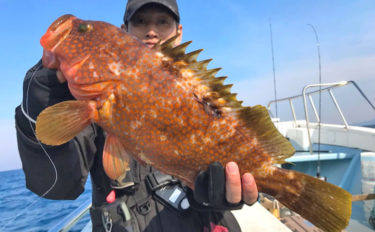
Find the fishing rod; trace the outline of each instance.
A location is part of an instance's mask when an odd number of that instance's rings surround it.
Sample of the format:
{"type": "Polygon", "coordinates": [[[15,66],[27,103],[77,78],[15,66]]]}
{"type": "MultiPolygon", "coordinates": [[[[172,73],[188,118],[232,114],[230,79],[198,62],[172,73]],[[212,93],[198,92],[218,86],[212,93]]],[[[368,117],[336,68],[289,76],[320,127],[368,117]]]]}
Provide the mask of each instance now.
{"type": "Polygon", "coordinates": [[[317,31],[316,31],[315,27],[311,24],[307,24],[307,26],[311,27],[315,35],[317,52],[318,57],[319,71],[319,109],[318,128],[318,157],[317,168],[317,172],[316,176],[319,178],[320,178],[320,168],[321,166],[320,161],[320,157],[321,133],[321,90],[322,86],[321,85],[322,81],[321,72],[321,61],[320,48],[320,44],[317,31]]]}
{"type": "Polygon", "coordinates": [[[273,75],[274,89],[275,107],[276,114],[276,118],[278,118],[278,110],[277,99],[276,82],[275,68],[274,51],[273,41],[272,24],[271,19],[269,18],[270,36],[271,49],[272,59],[273,75]]]}

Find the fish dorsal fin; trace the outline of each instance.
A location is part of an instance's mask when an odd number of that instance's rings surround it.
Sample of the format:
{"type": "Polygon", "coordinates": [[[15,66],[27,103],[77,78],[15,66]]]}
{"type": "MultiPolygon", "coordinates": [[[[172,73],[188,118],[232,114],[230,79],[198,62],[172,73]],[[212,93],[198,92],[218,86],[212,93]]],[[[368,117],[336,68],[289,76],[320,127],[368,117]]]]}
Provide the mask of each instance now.
{"type": "Polygon", "coordinates": [[[182,44],[176,47],[173,47],[178,34],[160,45],[160,51],[171,59],[171,65],[174,67],[189,69],[194,72],[193,78],[200,80],[200,84],[207,86],[208,88],[199,101],[204,101],[208,103],[220,112],[229,112],[234,113],[241,122],[244,127],[248,129],[249,133],[255,135],[257,140],[268,154],[272,157],[276,163],[284,163],[286,158],[294,154],[295,150],[285,137],[282,136],[275,127],[269,116],[267,109],[264,107],[259,105],[252,107],[246,107],[242,106],[242,101],[237,101],[237,94],[231,92],[232,84],[224,84],[224,82],[227,77],[214,77],[222,68],[207,69],[208,64],[212,59],[197,61],[197,58],[202,49],[185,54],[187,46],[192,42],[190,41],[182,44]]]}
{"type": "MultiPolygon", "coordinates": [[[[207,70],[207,65],[213,60],[211,59],[208,59],[200,61],[199,62],[195,60],[191,61],[190,62],[189,64],[188,62],[188,68],[192,70],[197,72],[201,72],[207,70]]],[[[190,57],[189,57],[187,58],[186,59],[186,60],[190,60],[190,57]]]]}
{"type": "Polygon", "coordinates": [[[267,153],[269,153],[277,163],[284,163],[285,159],[293,155],[295,151],[293,147],[287,139],[279,133],[277,129],[274,125],[270,118],[269,114],[266,108],[260,105],[258,105],[251,107],[242,107],[238,112],[238,116],[247,128],[248,128],[255,134],[257,139],[267,153]]]}
{"type": "Polygon", "coordinates": [[[176,34],[176,35],[167,40],[161,44],[158,44],[158,45],[154,47],[154,49],[162,51],[164,54],[168,54],[165,52],[167,51],[174,48],[175,47],[175,43],[176,39],[180,36],[180,34],[176,34]]]}
{"type": "Polygon", "coordinates": [[[199,56],[200,52],[204,51],[202,50],[204,49],[198,49],[200,50],[196,50],[192,52],[185,54],[184,59],[186,62],[191,63],[194,61],[196,61],[198,56],[199,56]]]}
{"type": "Polygon", "coordinates": [[[163,51],[164,54],[170,56],[168,57],[172,57],[176,60],[179,60],[180,56],[181,58],[185,55],[185,51],[187,47],[192,41],[188,41],[175,47],[169,48],[169,47],[163,51]]]}

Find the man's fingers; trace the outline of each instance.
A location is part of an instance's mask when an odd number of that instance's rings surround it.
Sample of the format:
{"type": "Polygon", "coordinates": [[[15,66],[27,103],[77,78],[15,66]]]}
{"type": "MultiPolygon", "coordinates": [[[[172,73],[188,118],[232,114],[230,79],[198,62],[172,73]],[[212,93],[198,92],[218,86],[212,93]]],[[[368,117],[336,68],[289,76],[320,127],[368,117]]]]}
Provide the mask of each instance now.
{"type": "Polygon", "coordinates": [[[65,77],[60,70],[57,70],[56,74],[57,76],[58,81],[61,83],[62,83],[66,82],[66,78],[65,77]]]}
{"type": "Polygon", "coordinates": [[[251,205],[251,204],[255,203],[258,197],[258,192],[255,180],[252,174],[248,173],[245,173],[242,177],[243,196],[243,201],[247,204],[251,205]]]}
{"type": "Polygon", "coordinates": [[[238,167],[236,163],[234,162],[228,162],[226,166],[225,173],[226,171],[226,200],[230,203],[234,203],[232,204],[239,203],[241,200],[242,196],[241,183],[241,179],[238,167]]]}

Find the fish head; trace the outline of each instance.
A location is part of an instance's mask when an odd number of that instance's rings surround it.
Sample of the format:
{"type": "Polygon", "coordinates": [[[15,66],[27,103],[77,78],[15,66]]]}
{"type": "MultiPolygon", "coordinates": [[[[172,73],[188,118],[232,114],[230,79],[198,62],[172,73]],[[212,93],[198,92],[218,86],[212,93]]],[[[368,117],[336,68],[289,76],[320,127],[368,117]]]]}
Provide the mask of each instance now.
{"type": "Polygon", "coordinates": [[[44,48],[42,61],[45,67],[59,70],[64,74],[71,92],[76,99],[91,99],[99,94],[109,83],[121,79],[119,73],[125,70],[136,57],[132,57],[128,55],[124,58],[125,54],[129,54],[136,56],[137,53],[133,52],[135,48],[146,48],[141,42],[133,36],[127,33],[120,28],[105,22],[80,19],[72,15],[67,14],[60,17],[52,23],[40,40],[41,45],[44,48]]]}

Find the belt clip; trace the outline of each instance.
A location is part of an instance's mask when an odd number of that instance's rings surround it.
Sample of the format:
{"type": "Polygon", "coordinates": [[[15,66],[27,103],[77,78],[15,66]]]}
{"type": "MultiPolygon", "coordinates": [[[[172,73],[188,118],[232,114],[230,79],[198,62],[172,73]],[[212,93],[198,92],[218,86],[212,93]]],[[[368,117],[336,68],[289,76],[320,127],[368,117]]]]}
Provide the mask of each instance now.
{"type": "Polygon", "coordinates": [[[102,214],[102,223],[104,228],[106,232],[111,232],[112,228],[112,219],[110,213],[108,211],[104,210],[102,214]]]}
{"type": "Polygon", "coordinates": [[[151,205],[148,199],[146,202],[140,205],[139,206],[138,203],[136,207],[138,212],[143,215],[147,215],[151,210],[151,205]]]}

